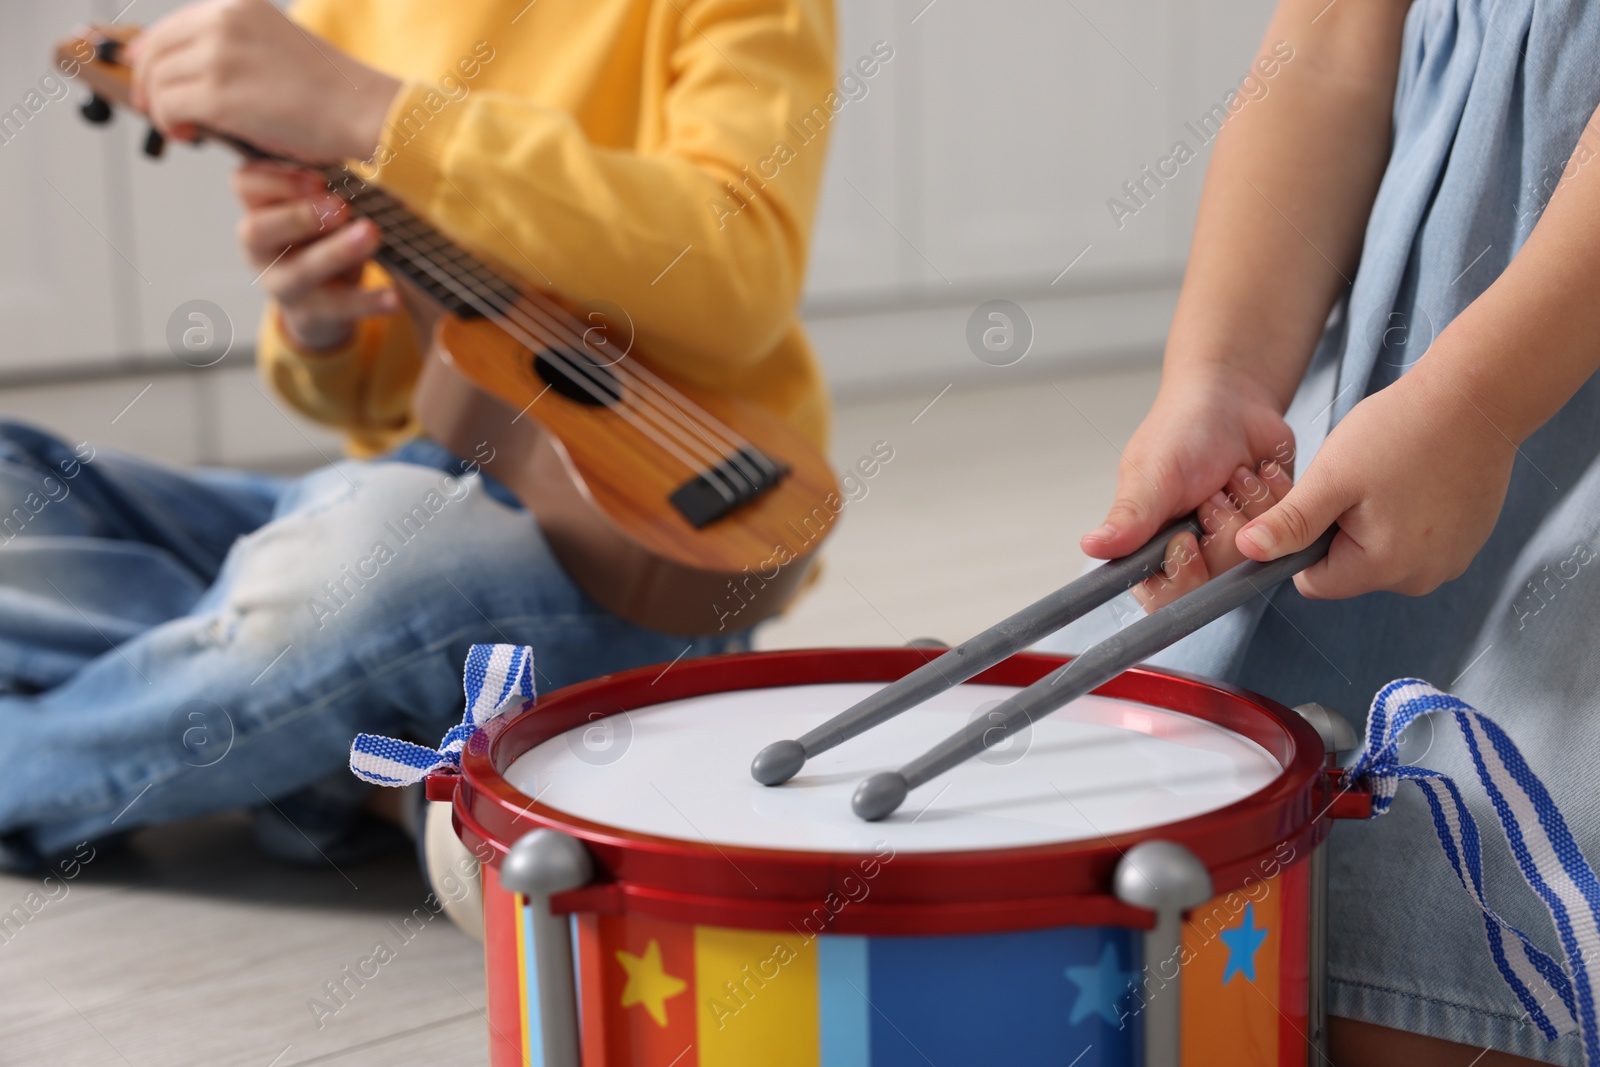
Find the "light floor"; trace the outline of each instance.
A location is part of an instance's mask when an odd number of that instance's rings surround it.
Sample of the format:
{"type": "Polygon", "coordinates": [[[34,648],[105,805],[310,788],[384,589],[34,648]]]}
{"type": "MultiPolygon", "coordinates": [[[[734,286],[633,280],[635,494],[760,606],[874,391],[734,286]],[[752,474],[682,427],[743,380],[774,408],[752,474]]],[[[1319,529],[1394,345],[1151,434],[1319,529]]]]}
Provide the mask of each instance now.
{"type": "MultiPolygon", "coordinates": [[[[30,921],[0,927],[0,1065],[85,1065],[253,1067],[482,1064],[487,1045],[480,949],[440,917],[403,942],[393,926],[424,901],[422,882],[405,856],[336,869],[288,870],[255,855],[241,816],[136,833],[125,847],[103,849],[68,881],[0,877],[0,922],[20,904],[30,921]],[[324,989],[383,942],[395,957],[339,1005],[324,989]],[[318,1020],[312,999],[340,1009],[318,1020]]],[[[828,550],[822,579],[787,617],[764,629],[761,646],[898,644],[923,635],[958,641],[1072,578],[1082,566],[1076,535],[1096,525],[1110,499],[1118,451],[1154,395],[1156,373],[1142,369],[1051,378],[991,377],[846,403],[837,416],[835,466],[843,471],[884,441],[894,454],[850,505],[828,550]]]]}

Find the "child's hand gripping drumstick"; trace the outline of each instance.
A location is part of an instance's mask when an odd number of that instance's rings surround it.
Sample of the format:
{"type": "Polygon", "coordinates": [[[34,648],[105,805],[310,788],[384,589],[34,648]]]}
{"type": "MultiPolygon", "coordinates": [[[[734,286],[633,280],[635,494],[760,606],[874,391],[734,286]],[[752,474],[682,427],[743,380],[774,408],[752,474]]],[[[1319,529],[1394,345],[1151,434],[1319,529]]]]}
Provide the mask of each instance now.
{"type": "Polygon", "coordinates": [[[1264,562],[1298,551],[1336,522],[1341,530],[1326,559],[1295,576],[1296,587],[1309,598],[1342,598],[1379,590],[1421,595],[1462,574],[1489,535],[1501,508],[1516,452],[1516,444],[1444,376],[1455,338],[1449,329],[1435,344],[1436,350],[1397,382],[1364,400],[1339,422],[1298,484],[1292,480],[1293,440],[1278,415],[1257,396],[1215,378],[1197,383],[1179,373],[1170,389],[1196,395],[1175,398],[1167,385],[1126,451],[1115,503],[1104,526],[1084,538],[1081,546],[1092,556],[1106,557],[1153,534],[1168,513],[1194,507],[1207,532],[1200,540],[1185,532],[1170,541],[1162,574],[1144,583],[1138,594],[1149,611],[1164,605],[1246,558],[1264,562]]]}

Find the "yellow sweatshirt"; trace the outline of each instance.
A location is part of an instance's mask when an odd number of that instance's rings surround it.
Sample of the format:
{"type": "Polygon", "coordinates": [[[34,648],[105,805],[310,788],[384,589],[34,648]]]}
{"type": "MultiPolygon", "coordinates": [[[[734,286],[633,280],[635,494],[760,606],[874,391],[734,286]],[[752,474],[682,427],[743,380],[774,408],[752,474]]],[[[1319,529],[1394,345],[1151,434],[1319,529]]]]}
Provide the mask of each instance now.
{"type": "MultiPolygon", "coordinates": [[[[654,365],[694,383],[748,399],[788,420],[821,447],[826,439],[828,407],[821,375],[796,316],[831,118],[840,105],[832,80],[836,29],[830,0],[304,0],[292,11],[297,21],[357,58],[404,80],[376,156],[377,184],[398,196],[458,243],[575,302],[607,301],[622,308],[635,324],[637,349],[654,365]]],[[[306,416],[344,429],[352,454],[373,455],[418,432],[410,402],[421,359],[405,315],[365,320],[348,346],[325,352],[302,352],[280,333],[276,309],[268,308],[259,335],[259,366],[271,386],[306,416]]],[[[366,284],[383,284],[382,270],[370,265],[366,284]]]]}

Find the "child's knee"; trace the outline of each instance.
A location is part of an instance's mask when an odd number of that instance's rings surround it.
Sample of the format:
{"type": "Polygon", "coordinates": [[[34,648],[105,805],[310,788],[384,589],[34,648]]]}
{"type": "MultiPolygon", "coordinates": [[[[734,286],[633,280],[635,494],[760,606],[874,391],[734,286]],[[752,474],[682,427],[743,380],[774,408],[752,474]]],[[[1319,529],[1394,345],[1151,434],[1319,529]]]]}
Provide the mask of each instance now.
{"type": "Polygon", "coordinates": [[[434,580],[442,565],[462,545],[462,531],[483,525],[473,514],[473,482],[421,467],[399,464],[349,464],[320,471],[295,488],[294,504],[266,525],[238,542],[221,581],[223,614],[236,621],[239,633],[289,641],[298,633],[310,638],[343,629],[380,620],[387,626],[424,609],[440,595],[434,580]]]}

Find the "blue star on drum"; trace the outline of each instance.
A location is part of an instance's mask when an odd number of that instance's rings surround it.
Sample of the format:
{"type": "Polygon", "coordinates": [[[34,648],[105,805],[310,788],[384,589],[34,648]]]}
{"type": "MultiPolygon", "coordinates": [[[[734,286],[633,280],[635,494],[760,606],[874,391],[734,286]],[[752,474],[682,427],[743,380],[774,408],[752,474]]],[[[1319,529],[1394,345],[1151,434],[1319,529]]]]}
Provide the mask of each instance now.
{"type": "Polygon", "coordinates": [[[1121,1015],[1118,1006],[1130,993],[1136,974],[1121,969],[1115,944],[1108,940],[1104,945],[1097,963],[1089,966],[1068,966],[1064,971],[1066,978],[1077,987],[1078,992],[1070,1012],[1069,1024],[1074,1025],[1093,1015],[1097,1015],[1113,1026],[1121,1026],[1121,1015]]]}
{"type": "Polygon", "coordinates": [[[1255,927],[1253,904],[1247,904],[1239,926],[1221,931],[1220,936],[1230,952],[1223,973],[1222,983],[1228,983],[1235,974],[1241,974],[1249,983],[1256,980],[1255,957],[1269,933],[1267,927],[1255,927]]]}

